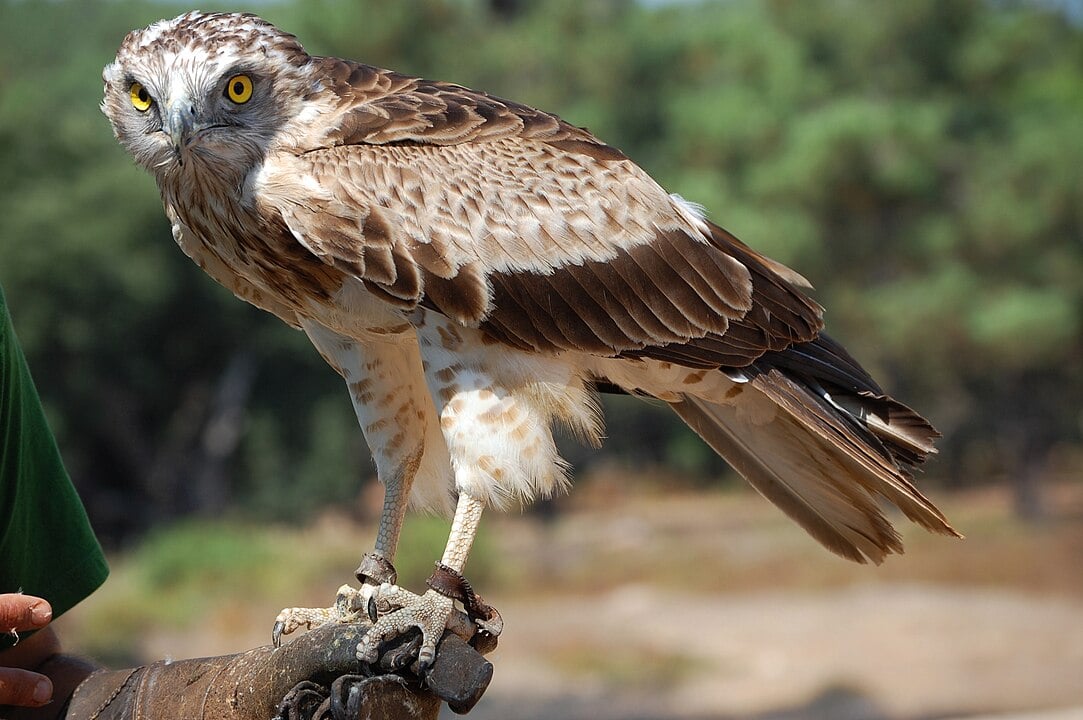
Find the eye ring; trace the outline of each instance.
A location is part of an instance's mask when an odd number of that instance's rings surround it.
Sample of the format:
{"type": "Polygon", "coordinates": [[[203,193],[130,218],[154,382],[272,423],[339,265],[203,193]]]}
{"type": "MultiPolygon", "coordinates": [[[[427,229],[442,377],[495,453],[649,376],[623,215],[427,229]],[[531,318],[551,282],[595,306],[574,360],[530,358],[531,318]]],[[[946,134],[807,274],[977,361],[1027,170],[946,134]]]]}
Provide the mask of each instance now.
{"type": "Polygon", "coordinates": [[[247,75],[241,73],[230,78],[225,87],[225,96],[231,101],[236,104],[243,104],[247,102],[251,99],[253,92],[253,80],[247,75]]]}
{"type": "Polygon", "coordinates": [[[130,98],[133,107],[140,112],[147,112],[153,104],[153,100],[146,88],[138,82],[133,82],[130,87],[130,98]]]}

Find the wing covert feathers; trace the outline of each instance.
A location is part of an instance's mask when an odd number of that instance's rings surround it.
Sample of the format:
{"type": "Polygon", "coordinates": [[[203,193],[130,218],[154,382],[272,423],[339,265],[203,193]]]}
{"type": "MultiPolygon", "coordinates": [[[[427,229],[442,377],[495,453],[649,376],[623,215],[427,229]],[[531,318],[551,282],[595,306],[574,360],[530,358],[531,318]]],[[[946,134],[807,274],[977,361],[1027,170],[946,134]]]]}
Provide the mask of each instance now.
{"type": "Polygon", "coordinates": [[[336,119],[313,145],[321,147],[348,145],[416,145],[447,146],[475,142],[486,142],[513,137],[525,140],[540,140],[564,145],[564,151],[597,154],[609,159],[624,158],[623,154],[601,142],[587,131],[573,126],[554,115],[528,106],[451,83],[422,79],[337,58],[313,57],[314,71],[336,101],[333,111],[336,119]]]}
{"type": "Polygon", "coordinates": [[[821,325],[820,308],[794,287],[805,282],[799,275],[759,255],[676,200],[619,151],[548,113],[455,85],[423,80],[331,58],[313,59],[330,91],[329,123],[297,153],[269,172],[283,188],[305,182],[309,192],[282,193],[275,207],[297,241],[323,261],[363,281],[370,290],[405,307],[424,305],[513,347],[538,352],[580,351],[605,356],[675,357],[705,367],[745,365],[763,353],[814,337],[821,325]],[[307,206],[288,202],[291,196],[309,196],[307,206]]]}
{"type": "Polygon", "coordinates": [[[751,294],[747,312],[730,322],[726,333],[709,333],[664,345],[654,345],[622,354],[632,357],[647,357],[696,368],[729,368],[746,366],[767,352],[781,350],[816,338],[823,326],[821,307],[797,288],[808,283],[801,276],[782,265],[759,254],[713,223],[705,223],[710,231],[711,245],[740,264],[749,274],[751,294]]]}

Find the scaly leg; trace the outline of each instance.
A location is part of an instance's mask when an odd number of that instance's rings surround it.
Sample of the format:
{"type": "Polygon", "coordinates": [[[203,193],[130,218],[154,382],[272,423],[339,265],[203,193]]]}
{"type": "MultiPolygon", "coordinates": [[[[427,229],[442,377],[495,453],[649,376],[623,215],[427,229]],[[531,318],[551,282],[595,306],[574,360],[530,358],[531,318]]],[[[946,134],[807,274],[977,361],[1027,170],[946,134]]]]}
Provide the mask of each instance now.
{"type": "MultiPolygon", "coordinates": [[[[451,618],[454,607],[453,599],[432,588],[420,596],[393,585],[383,585],[379,591],[379,599],[402,608],[380,618],[366,635],[358,646],[357,655],[362,661],[373,662],[377,659],[379,643],[404,633],[417,626],[422,631],[422,644],[419,653],[419,661],[422,667],[427,667],[435,656],[436,646],[451,618]]],[[[464,493],[460,493],[451,530],[441,563],[461,575],[475,538],[483,509],[481,501],[464,493]]]]}
{"type": "MultiPolygon", "coordinates": [[[[381,588],[396,583],[396,573],[392,564],[403,524],[413,472],[392,474],[385,482],[385,495],[378,532],[373,552],[365,554],[355,573],[362,586],[358,589],[345,584],[339,588],[333,606],[322,608],[291,607],[283,609],[275,619],[272,634],[273,645],[280,646],[282,635],[287,635],[301,628],[312,628],[331,622],[361,622],[372,616],[371,604],[385,612],[395,606],[395,595],[380,596],[381,588]]],[[[416,462],[410,464],[416,467],[416,462]]]]}
{"type": "Polygon", "coordinates": [[[412,482],[420,457],[410,459],[398,472],[388,476],[385,482],[385,494],[378,531],[373,552],[365,554],[355,574],[362,584],[377,586],[386,583],[395,584],[396,574],[393,564],[399,538],[403,524],[412,482]]]}
{"type": "MultiPolygon", "coordinates": [[[[385,488],[384,502],[374,550],[364,555],[356,574],[362,585],[360,589],[342,586],[333,605],[325,608],[287,608],[277,616],[272,638],[277,645],[283,635],[302,627],[311,627],[331,622],[354,622],[363,620],[382,585],[395,583],[394,557],[413,483],[427,457],[430,463],[439,462],[437,448],[426,449],[428,435],[440,438],[437,422],[431,410],[431,401],[423,381],[423,370],[415,341],[405,337],[361,344],[313,321],[303,321],[304,329],[323,357],[346,381],[359,423],[374,457],[378,475],[385,488]]],[[[390,609],[385,601],[378,606],[390,609]]]]}

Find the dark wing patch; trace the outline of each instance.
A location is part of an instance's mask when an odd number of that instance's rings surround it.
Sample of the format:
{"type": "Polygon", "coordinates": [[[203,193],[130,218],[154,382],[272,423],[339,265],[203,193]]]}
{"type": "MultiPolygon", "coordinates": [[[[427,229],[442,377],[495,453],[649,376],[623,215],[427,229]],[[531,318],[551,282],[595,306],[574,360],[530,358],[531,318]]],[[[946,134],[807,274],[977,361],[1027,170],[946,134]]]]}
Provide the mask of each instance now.
{"type": "Polygon", "coordinates": [[[751,281],[751,304],[746,313],[732,320],[724,332],[716,332],[623,352],[622,356],[651,358],[696,368],[738,368],[747,366],[768,352],[775,352],[815,339],[823,327],[821,307],[795,287],[792,280],[801,277],[790,271],[794,278],[784,277],[778,273],[789,271],[785,267],[760,255],[718,226],[708,223],[712,233],[712,245],[747,268],[751,281]]]}
{"type": "Polygon", "coordinates": [[[420,302],[423,306],[436,310],[455,321],[466,326],[477,326],[491,305],[490,294],[486,278],[481,269],[474,263],[460,266],[452,277],[446,277],[424,270],[424,296],[420,302]]]}
{"type": "Polygon", "coordinates": [[[548,274],[525,272],[493,272],[489,278],[493,288],[492,309],[479,328],[512,346],[537,351],[577,350],[606,356],[684,341],[689,338],[724,334],[731,320],[740,319],[749,309],[750,282],[746,268],[710,245],[695,240],[680,231],[659,234],[654,242],[619,250],[613,259],[558,267],[548,274]]]}

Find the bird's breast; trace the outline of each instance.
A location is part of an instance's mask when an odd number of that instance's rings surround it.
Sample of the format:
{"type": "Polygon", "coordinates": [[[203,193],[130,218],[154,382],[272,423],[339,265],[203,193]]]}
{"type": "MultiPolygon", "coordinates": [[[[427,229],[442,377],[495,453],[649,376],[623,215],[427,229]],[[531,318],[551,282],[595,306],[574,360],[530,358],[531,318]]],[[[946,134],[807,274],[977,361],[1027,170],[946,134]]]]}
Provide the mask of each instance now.
{"type": "Polygon", "coordinates": [[[241,206],[239,199],[210,195],[197,197],[190,195],[172,196],[163,191],[163,198],[181,223],[187,227],[204,254],[208,254],[231,272],[236,286],[228,288],[243,298],[248,294],[238,289],[254,289],[260,294],[269,294],[300,314],[308,316],[311,306],[332,305],[343,284],[344,278],[342,274],[324,263],[296,243],[280,218],[263,214],[254,209],[241,206]]]}

